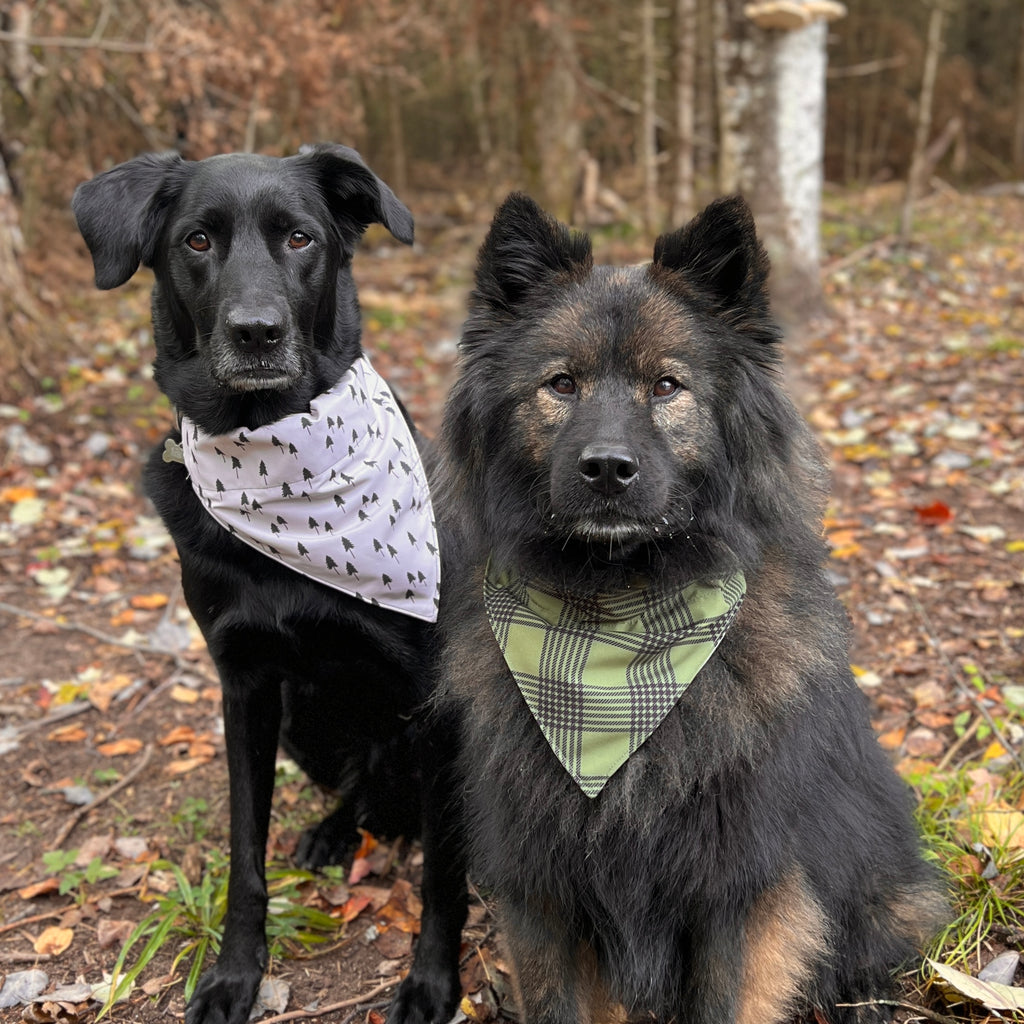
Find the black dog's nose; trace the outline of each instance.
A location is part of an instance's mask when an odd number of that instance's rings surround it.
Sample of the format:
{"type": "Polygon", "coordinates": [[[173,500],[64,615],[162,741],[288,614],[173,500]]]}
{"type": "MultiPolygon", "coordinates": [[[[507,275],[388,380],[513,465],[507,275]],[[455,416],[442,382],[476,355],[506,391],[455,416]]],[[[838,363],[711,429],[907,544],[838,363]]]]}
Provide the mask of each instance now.
{"type": "Polygon", "coordinates": [[[226,327],[229,338],[239,351],[253,353],[272,348],[282,340],[285,334],[281,316],[271,309],[235,310],[228,313],[226,319],[226,327]]]}
{"type": "Polygon", "coordinates": [[[585,448],[578,461],[578,472],[585,482],[595,491],[608,495],[620,494],[625,491],[636,476],[639,469],[638,463],[632,452],[624,446],[595,444],[585,448]]]}

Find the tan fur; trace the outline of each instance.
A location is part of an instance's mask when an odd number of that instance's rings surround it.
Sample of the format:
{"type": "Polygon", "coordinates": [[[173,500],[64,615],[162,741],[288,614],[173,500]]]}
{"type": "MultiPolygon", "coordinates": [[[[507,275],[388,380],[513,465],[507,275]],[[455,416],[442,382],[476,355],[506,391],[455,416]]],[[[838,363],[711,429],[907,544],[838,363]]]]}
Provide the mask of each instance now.
{"type": "Polygon", "coordinates": [[[788,1019],[813,971],[813,963],[827,950],[827,921],[798,869],[776,886],[762,895],[748,918],[744,940],[744,960],[736,1024],[777,1024],[788,1019]]]}

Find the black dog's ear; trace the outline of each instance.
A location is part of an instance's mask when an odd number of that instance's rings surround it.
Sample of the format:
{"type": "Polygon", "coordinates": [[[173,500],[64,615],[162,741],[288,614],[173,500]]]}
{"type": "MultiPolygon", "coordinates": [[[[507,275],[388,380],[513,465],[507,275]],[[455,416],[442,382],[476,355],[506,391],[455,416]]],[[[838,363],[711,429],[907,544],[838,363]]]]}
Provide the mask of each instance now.
{"type": "Polygon", "coordinates": [[[380,223],[399,241],[411,246],[414,238],[414,224],[412,214],[385,183],[367,166],[358,152],[341,144],[318,144],[301,146],[299,156],[313,166],[322,190],[335,215],[355,225],[359,236],[370,223],[380,223]]]}
{"type": "Polygon", "coordinates": [[[542,210],[534,200],[522,193],[512,193],[497,210],[490,229],[479,251],[476,272],[476,296],[495,307],[511,309],[529,292],[556,276],[579,279],[589,273],[593,264],[590,238],[584,234],[575,233],[542,210]]]}
{"type": "Polygon", "coordinates": [[[92,255],[97,288],[110,289],[126,282],[141,264],[152,265],[157,238],[184,179],[181,172],[186,163],[178,153],[147,154],[119,165],[78,186],[73,196],[72,207],[79,229],[92,255]]]}
{"type": "Polygon", "coordinates": [[[688,283],[707,294],[725,308],[743,305],[764,308],[767,304],[766,284],[769,270],[769,259],[757,236],[753,217],[747,202],[740,195],[717,199],[680,230],[657,238],[654,249],[654,265],[684,275],[688,283]]]}

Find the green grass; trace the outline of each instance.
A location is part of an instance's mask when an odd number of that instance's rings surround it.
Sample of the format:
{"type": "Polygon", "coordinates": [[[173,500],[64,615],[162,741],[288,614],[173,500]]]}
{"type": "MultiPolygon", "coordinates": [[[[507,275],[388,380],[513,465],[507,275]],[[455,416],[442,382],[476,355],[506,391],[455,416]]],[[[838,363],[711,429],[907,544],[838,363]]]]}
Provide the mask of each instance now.
{"type": "Polygon", "coordinates": [[[1024,926],[1024,814],[1017,810],[1024,798],[1024,775],[1014,769],[998,776],[998,794],[981,795],[977,788],[979,763],[971,762],[956,770],[939,771],[927,766],[907,778],[920,791],[919,819],[930,855],[948,875],[954,918],[934,942],[931,957],[976,975],[981,962],[981,956],[995,929],[1014,930],[1024,926]]]}
{"type": "MultiPolygon", "coordinates": [[[[201,879],[193,885],[178,866],[168,861],[155,861],[154,870],[170,872],[176,884],[168,893],[157,898],[155,909],[137,925],[126,941],[115,964],[108,997],[97,1017],[97,1022],[108,1013],[116,1002],[128,993],[139,976],[165,947],[172,946],[176,951],[168,974],[173,976],[184,963],[186,969],[184,992],[186,1000],[191,998],[209,955],[218,954],[227,902],[228,863],[225,856],[213,853],[201,879]]],[[[310,872],[290,869],[271,869],[266,873],[271,912],[267,916],[267,939],[271,957],[281,957],[326,941],[341,928],[341,923],[327,914],[303,903],[301,888],[316,877],[310,872]]]]}

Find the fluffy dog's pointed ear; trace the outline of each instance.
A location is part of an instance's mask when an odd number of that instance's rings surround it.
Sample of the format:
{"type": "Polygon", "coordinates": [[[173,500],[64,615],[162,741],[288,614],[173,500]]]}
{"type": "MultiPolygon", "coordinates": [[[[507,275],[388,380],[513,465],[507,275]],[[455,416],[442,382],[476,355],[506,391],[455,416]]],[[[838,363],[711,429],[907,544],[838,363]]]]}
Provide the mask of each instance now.
{"type": "Polygon", "coordinates": [[[571,279],[584,277],[593,266],[590,238],[583,234],[575,233],[546,213],[529,197],[521,193],[512,193],[499,208],[478,255],[476,278],[476,296],[497,308],[511,309],[526,295],[555,276],[571,279]]]}
{"type": "Polygon", "coordinates": [[[156,242],[183,181],[185,162],[178,153],[162,154],[147,154],[121,164],[78,186],[73,196],[72,207],[77,224],[93,258],[96,286],[102,289],[114,288],[128,280],[141,264],[152,265],[156,242]]]}
{"type": "Polygon", "coordinates": [[[414,224],[412,214],[385,183],[368,167],[356,150],[337,144],[317,144],[300,147],[299,159],[307,161],[314,169],[323,192],[342,227],[355,226],[357,239],[370,223],[380,223],[399,241],[411,246],[414,236],[414,224]]]}
{"type": "Polygon", "coordinates": [[[763,308],[767,306],[767,282],[769,262],[766,252],[758,240],[752,214],[745,200],[738,195],[717,199],[680,230],[657,238],[654,249],[654,265],[683,275],[687,283],[708,295],[726,309],[741,305],[763,308]]]}

